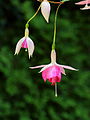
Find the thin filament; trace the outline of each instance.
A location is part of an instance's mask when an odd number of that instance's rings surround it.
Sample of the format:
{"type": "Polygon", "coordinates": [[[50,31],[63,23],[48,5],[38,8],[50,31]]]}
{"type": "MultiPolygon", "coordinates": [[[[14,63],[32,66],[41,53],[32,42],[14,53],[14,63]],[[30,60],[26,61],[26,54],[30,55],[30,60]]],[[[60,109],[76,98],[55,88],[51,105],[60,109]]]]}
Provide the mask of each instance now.
{"type": "Polygon", "coordinates": [[[55,83],[55,97],[57,97],[57,83],[55,83]]]}

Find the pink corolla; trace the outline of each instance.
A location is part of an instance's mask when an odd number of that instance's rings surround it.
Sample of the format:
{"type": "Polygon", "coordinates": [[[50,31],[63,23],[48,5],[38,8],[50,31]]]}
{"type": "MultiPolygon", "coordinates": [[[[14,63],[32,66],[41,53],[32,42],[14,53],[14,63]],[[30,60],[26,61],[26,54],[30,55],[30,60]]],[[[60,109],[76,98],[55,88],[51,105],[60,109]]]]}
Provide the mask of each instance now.
{"type": "Polygon", "coordinates": [[[84,10],[90,9],[90,6],[87,4],[90,4],[90,0],[83,0],[85,1],[81,1],[74,4],[79,5],[85,5],[85,7],[79,9],[84,10]]]}
{"type": "Polygon", "coordinates": [[[77,71],[78,70],[74,68],[69,66],[57,64],[56,61],[56,54],[55,50],[52,50],[51,53],[51,63],[47,65],[42,65],[34,67],[29,67],[32,69],[38,68],[42,68],[40,72],[41,73],[42,71],[42,78],[44,79],[45,83],[47,79],[50,83],[51,81],[51,85],[55,85],[56,83],[61,81],[62,74],[66,75],[65,72],[64,67],[66,69],[73,70],[77,71]]]}
{"type": "Polygon", "coordinates": [[[28,50],[29,57],[30,59],[30,55],[31,57],[34,51],[34,45],[33,41],[29,38],[29,31],[27,27],[25,30],[25,36],[21,39],[19,40],[16,46],[15,52],[15,56],[17,54],[18,55],[20,51],[21,48],[26,48],[24,49],[28,50]]]}

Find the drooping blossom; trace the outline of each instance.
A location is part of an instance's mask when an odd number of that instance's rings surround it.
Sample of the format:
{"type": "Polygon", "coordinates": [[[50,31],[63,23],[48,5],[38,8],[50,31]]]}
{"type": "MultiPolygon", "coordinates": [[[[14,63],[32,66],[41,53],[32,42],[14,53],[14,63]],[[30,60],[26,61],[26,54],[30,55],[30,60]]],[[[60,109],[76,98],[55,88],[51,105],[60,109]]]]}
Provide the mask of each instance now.
{"type": "Polygon", "coordinates": [[[33,41],[29,38],[29,31],[27,27],[25,30],[25,36],[19,40],[16,46],[15,52],[15,56],[17,54],[18,55],[20,51],[21,48],[24,48],[28,50],[28,54],[30,59],[30,55],[31,57],[34,51],[34,45],[33,41]]]}
{"type": "Polygon", "coordinates": [[[41,12],[43,16],[47,22],[48,24],[49,20],[50,12],[51,8],[50,3],[49,4],[48,0],[37,0],[41,2],[41,12]]]}
{"type": "Polygon", "coordinates": [[[79,9],[84,10],[90,9],[90,6],[87,4],[90,4],[90,0],[85,0],[75,3],[77,5],[86,5],[82,8],[79,9]]]}
{"type": "Polygon", "coordinates": [[[64,4],[62,3],[66,2],[70,0],[62,0],[59,2],[46,0],[37,0],[37,1],[41,2],[40,8],[41,6],[41,12],[43,16],[47,22],[48,23],[49,22],[49,18],[51,9],[50,3],[59,4],[64,4]]]}
{"type": "Polygon", "coordinates": [[[32,69],[38,68],[42,68],[40,72],[41,74],[42,72],[42,78],[44,79],[45,83],[47,79],[50,83],[51,81],[51,85],[55,85],[56,83],[61,81],[62,74],[66,75],[65,72],[64,68],[65,69],[73,70],[77,71],[78,70],[74,68],[69,66],[57,64],[56,61],[56,54],[55,50],[52,50],[51,53],[51,63],[47,65],[42,65],[34,67],[29,67],[32,69]]]}
{"type": "Polygon", "coordinates": [[[41,4],[41,12],[43,16],[47,22],[48,24],[49,20],[50,12],[51,8],[50,3],[46,0],[44,0],[41,4]]]}

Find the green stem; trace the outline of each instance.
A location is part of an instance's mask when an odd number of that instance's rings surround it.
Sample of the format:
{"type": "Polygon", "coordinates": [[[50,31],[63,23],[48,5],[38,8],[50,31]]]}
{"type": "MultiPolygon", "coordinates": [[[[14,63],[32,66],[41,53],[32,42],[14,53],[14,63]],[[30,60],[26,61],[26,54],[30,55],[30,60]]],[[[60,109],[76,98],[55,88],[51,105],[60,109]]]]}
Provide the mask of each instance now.
{"type": "Polygon", "coordinates": [[[58,5],[55,16],[54,27],[54,35],[53,39],[52,50],[55,50],[55,46],[56,36],[56,28],[57,16],[59,8],[60,7],[62,3],[58,5]]]}
{"type": "Polygon", "coordinates": [[[40,3],[40,5],[36,12],[27,22],[25,26],[27,29],[29,27],[29,23],[38,13],[40,9],[41,5],[40,3]]]}

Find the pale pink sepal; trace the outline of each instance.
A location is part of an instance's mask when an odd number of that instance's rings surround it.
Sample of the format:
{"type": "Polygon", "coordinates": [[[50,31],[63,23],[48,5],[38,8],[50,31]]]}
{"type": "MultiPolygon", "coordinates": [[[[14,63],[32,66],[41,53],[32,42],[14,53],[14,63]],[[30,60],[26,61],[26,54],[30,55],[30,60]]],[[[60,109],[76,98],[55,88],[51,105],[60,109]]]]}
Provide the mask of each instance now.
{"type": "Polygon", "coordinates": [[[65,71],[63,67],[60,67],[60,70],[62,74],[66,75],[65,71]]]}
{"type": "Polygon", "coordinates": [[[49,22],[50,10],[51,10],[50,3],[46,0],[44,0],[41,4],[41,12],[43,16],[47,22],[48,23],[49,22]]]}
{"type": "Polygon", "coordinates": [[[47,65],[39,65],[41,66],[30,67],[28,68],[35,69],[45,67],[47,65]]]}
{"type": "Polygon", "coordinates": [[[27,43],[28,49],[29,59],[31,55],[32,57],[32,55],[34,51],[34,44],[32,40],[28,37],[27,38],[27,43]]]}
{"type": "Polygon", "coordinates": [[[90,4],[90,0],[85,0],[83,1],[81,1],[74,4],[78,5],[81,5],[90,4]]]}
{"type": "Polygon", "coordinates": [[[18,52],[19,53],[22,46],[23,41],[24,43],[25,37],[23,37],[23,38],[19,40],[16,46],[15,52],[15,56],[17,54],[18,56],[18,52]]]}
{"type": "Polygon", "coordinates": [[[78,71],[78,69],[76,69],[70,66],[63,65],[59,65],[59,66],[64,68],[67,69],[71,70],[78,71]]]}
{"type": "Polygon", "coordinates": [[[60,70],[62,74],[66,75],[64,68],[60,65],[56,63],[55,65],[60,67],[60,70]]]}
{"type": "Polygon", "coordinates": [[[44,70],[52,66],[51,62],[50,64],[46,65],[44,65],[46,66],[42,68],[39,73],[43,72],[44,70]]]}
{"type": "Polygon", "coordinates": [[[89,7],[86,3],[85,7],[79,9],[83,10],[87,10],[90,9],[90,5],[89,7]]]}

